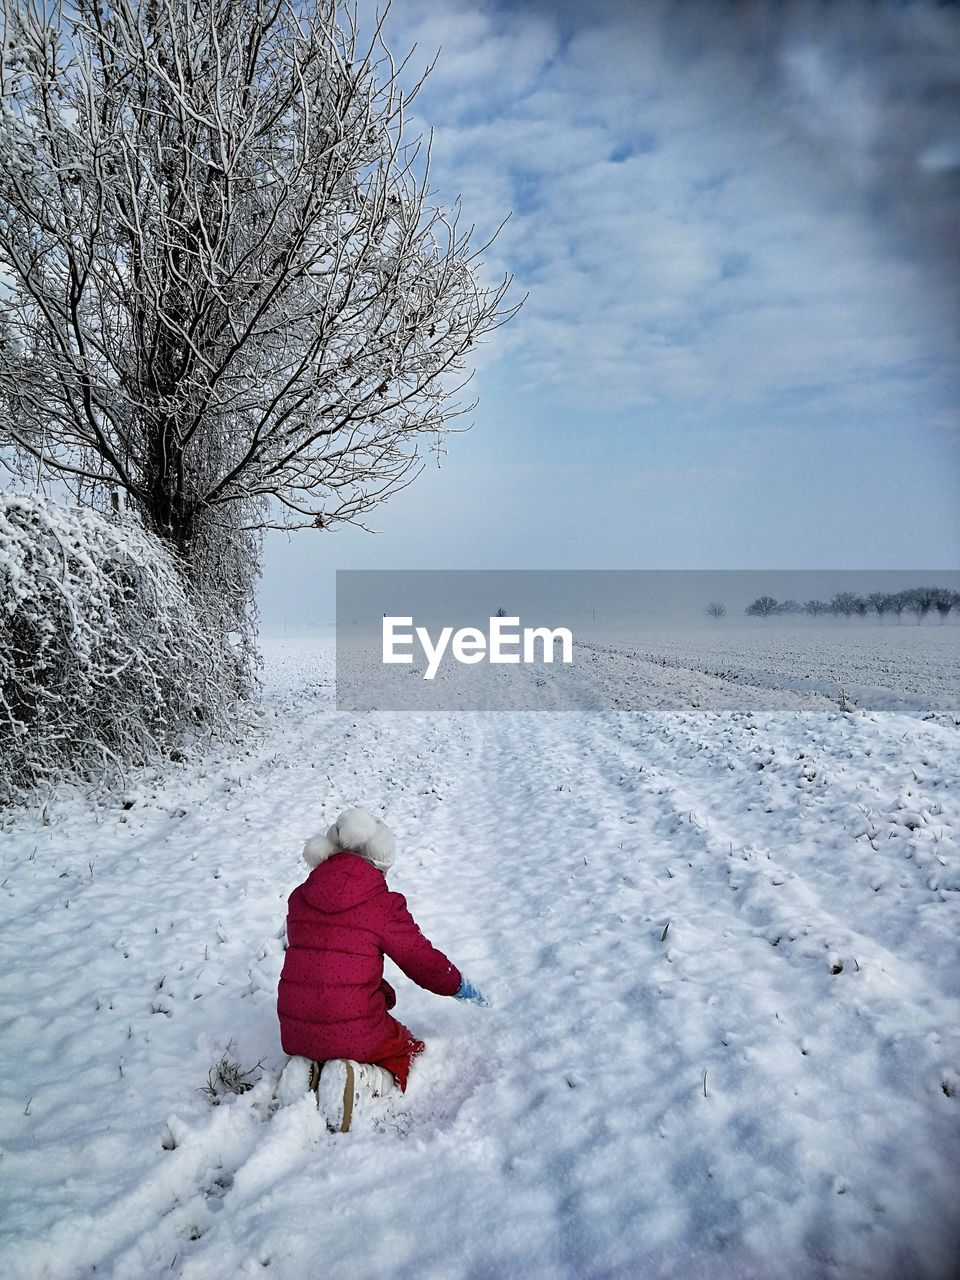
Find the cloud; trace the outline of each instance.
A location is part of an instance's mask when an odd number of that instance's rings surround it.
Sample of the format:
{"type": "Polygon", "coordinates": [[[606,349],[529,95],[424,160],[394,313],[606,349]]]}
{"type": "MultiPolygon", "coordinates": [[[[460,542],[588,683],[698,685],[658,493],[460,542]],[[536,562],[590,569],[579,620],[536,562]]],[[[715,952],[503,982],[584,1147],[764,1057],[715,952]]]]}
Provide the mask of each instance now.
{"type": "Polygon", "coordinates": [[[622,409],[671,404],[729,407],[797,397],[827,413],[855,402],[858,385],[867,401],[901,398],[957,377],[957,249],[955,233],[960,79],[950,53],[958,15],[928,4],[631,4],[498,6],[481,0],[412,0],[404,5],[399,44],[414,38],[426,57],[442,46],[440,61],[416,107],[421,123],[435,123],[434,182],[445,199],[458,193],[481,233],[491,231],[509,208],[514,214],[488,256],[488,271],[513,270],[530,300],[496,346],[519,380],[583,404],[622,409]]]}

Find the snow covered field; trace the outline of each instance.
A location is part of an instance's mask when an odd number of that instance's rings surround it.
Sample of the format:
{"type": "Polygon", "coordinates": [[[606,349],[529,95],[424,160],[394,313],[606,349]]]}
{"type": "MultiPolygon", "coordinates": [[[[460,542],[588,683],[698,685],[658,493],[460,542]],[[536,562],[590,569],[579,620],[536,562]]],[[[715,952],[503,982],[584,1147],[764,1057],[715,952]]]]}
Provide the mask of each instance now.
{"type": "MultiPolygon", "coordinates": [[[[42,819],[18,814],[1,832],[0,1254],[10,1277],[350,1278],[622,1277],[946,1280],[960,1270],[960,769],[960,732],[949,715],[951,650],[933,663],[945,676],[936,688],[895,648],[907,712],[867,707],[841,715],[832,689],[789,688],[773,708],[745,701],[737,680],[700,671],[696,706],[678,707],[677,668],[646,657],[651,710],[445,716],[334,713],[330,645],[290,642],[269,645],[266,731],[244,752],[177,769],[163,784],[138,779],[125,798],[95,810],[76,793],[60,795],[42,819]],[[422,928],[495,1002],[490,1011],[427,995],[394,971],[399,1016],[429,1042],[398,1113],[363,1131],[328,1136],[308,1098],[264,1118],[282,1058],[274,1011],[286,894],[303,878],[300,844],[354,802],[382,808],[401,845],[390,885],[405,893],[422,928]],[[259,1084],[213,1108],[201,1088],[226,1047],[259,1084]]],[[[632,662],[606,649],[578,676],[613,703],[632,662]]],[[[896,671],[862,686],[897,690],[896,671]]]]}
{"type": "MultiPolygon", "coordinates": [[[[759,690],[778,693],[780,706],[798,705],[792,694],[801,694],[807,706],[823,705],[817,695],[838,706],[840,693],[861,709],[900,711],[960,724],[960,628],[955,620],[945,624],[931,620],[919,627],[912,618],[882,623],[871,620],[729,620],[696,628],[651,630],[641,639],[619,640],[612,648],[618,665],[625,655],[635,659],[637,672],[649,664],[669,666],[679,677],[677,704],[683,705],[695,679],[705,677],[699,683],[700,705],[711,707],[772,705],[769,697],[761,699],[759,690]]],[[[593,647],[602,653],[611,646],[600,644],[593,647]]],[[[663,676],[653,687],[665,688],[663,676]]]]}

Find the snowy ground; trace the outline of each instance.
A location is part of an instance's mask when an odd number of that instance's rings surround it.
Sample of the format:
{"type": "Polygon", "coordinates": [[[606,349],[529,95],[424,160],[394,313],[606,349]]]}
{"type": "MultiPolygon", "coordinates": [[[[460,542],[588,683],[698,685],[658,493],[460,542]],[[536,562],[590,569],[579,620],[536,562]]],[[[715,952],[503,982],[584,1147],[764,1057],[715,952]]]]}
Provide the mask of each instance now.
{"type": "MultiPolygon", "coordinates": [[[[680,693],[679,706],[701,676],[711,685],[700,705],[714,707],[738,698],[740,706],[762,706],[761,693],[781,695],[778,705],[788,707],[791,693],[802,695],[804,705],[813,706],[822,698],[838,704],[840,694],[861,709],[897,711],[960,725],[960,626],[954,618],[945,625],[933,619],[919,626],[912,620],[830,619],[825,620],[753,619],[744,622],[730,619],[696,628],[650,630],[641,637],[621,637],[612,649],[619,668],[625,655],[633,659],[634,670],[642,671],[651,663],[671,668],[680,693]]],[[[601,644],[594,648],[601,653],[610,647],[601,644]]]]}
{"type": "MultiPolygon", "coordinates": [[[[42,821],[21,814],[1,832],[0,1252],[10,1277],[350,1278],[621,1277],[945,1280],[959,1271],[960,1133],[960,732],[947,717],[863,709],[847,715],[815,692],[773,711],[702,699],[732,681],[704,675],[690,710],[354,716],[333,713],[329,646],[291,643],[270,646],[267,733],[244,753],[180,769],[161,786],[141,779],[125,799],[95,811],[76,794],[61,795],[42,821]],[[401,840],[391,884],[404,893],[426,933],[494,999],[490,1011],[425,994],[394,972],[399,1015],[429,1042],[398,1115],[380,1128],[327,1136],[308,1098],[264,1119],[281,1058],[274,1012],[285,897],[304,874],[297,857],[302,840],[352,803],[380,806],[401,840]],[[232,1055],[261,1082],[213,1108],[200,1089],[230,1041],[232,1055]]],[[[675,701],[677,671],[650,660],[645,680],[662,679],[675,701]]],[[[618,658],[604,654],[595,679],[614,689],[618,658]]]]}

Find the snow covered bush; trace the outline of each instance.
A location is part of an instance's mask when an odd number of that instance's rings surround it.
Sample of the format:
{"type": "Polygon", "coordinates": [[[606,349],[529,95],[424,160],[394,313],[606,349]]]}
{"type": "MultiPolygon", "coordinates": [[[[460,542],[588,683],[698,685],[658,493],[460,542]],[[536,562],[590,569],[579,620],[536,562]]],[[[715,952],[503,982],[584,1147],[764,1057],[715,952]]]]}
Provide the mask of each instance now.
{"type": "Polygon", "coordinates": [[[203,618],[170,551],[129,516],[106,517],[89,508],[58,506],[39,496],[0,495],[0,803],[9,803],[39,784],[66,777],[107,777],[227,728],[246,682],[242,660],[203,618]]]}

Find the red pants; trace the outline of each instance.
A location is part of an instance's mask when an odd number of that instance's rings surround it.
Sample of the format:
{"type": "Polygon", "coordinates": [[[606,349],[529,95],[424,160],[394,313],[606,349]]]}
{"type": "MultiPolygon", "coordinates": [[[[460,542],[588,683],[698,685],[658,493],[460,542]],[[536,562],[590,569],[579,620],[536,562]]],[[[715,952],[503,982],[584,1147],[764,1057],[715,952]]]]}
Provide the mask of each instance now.
{"type": "Polygon", "coordinates": [[[390,1071],[394,1076],[401,1091],[405,1091],[412,1059],[425,1048],[424,1042],[419,1040],[402,1024],[391,1018],[395,1030],[368,1061],[390,1071]]]}

